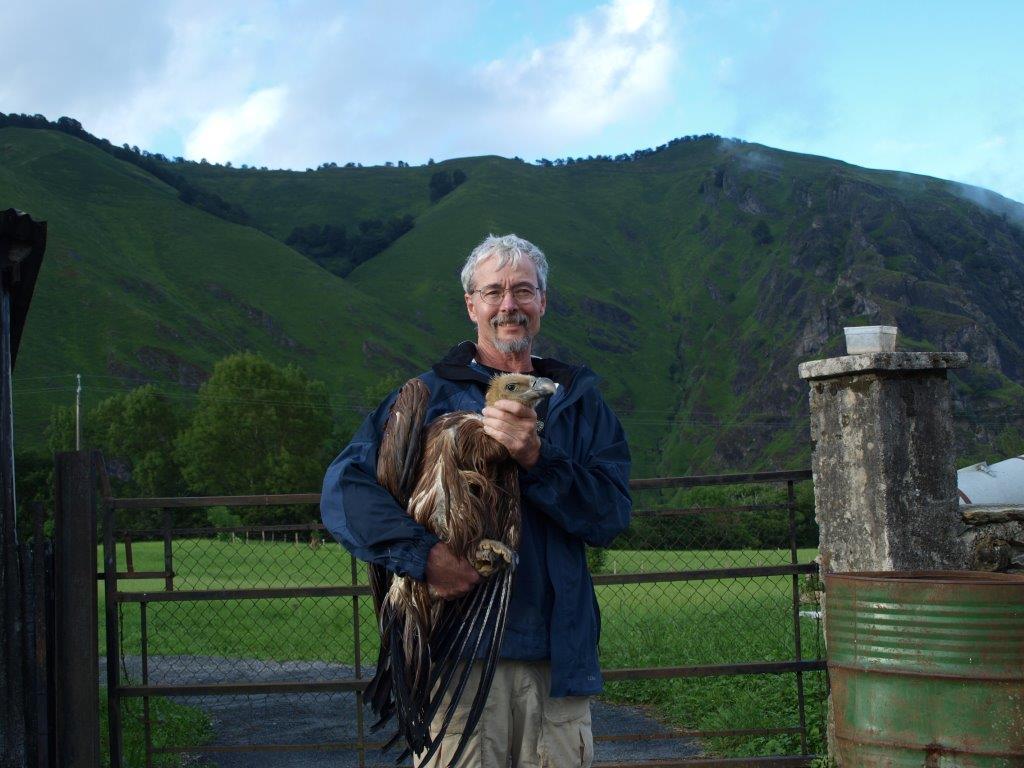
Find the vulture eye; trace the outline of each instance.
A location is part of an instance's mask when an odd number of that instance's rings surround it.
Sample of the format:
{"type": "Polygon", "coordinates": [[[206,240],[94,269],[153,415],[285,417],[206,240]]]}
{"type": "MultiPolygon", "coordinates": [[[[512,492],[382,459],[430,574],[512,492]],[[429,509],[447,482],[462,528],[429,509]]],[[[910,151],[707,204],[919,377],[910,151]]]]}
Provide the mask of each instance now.
{"type": "Polygon", "coordinates": [[[515,384],[511,383],[507,384],[506,383],[505,389],[509,391],[514,391],[515,389],[515,384]]]}

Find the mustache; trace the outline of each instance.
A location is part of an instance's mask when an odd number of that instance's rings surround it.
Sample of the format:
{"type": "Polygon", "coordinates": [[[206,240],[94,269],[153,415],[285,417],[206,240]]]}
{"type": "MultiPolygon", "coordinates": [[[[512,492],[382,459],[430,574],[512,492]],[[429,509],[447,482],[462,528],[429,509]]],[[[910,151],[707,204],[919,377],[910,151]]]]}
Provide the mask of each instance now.
{"type": "Polygon", "coordinates": [[[490,324],[495,329],[504,325],[517,325],[524,326],[528,324],[528,318],[526,314],[518,310],[510,312],[497,314],[491,319],[490,324]]]}

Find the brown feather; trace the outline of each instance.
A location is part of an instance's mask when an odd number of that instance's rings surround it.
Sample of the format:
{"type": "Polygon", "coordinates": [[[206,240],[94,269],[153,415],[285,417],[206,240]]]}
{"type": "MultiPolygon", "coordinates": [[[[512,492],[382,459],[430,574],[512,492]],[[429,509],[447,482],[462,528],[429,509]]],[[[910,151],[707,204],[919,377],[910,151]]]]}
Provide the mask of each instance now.
{"type": "MultiPolygon", "coordinates": [[[[481,414],[465,411],[444,414],[422,429],[430,391],[420,379],[412,379],[402,388],[391,410],[378,454],[377,479],[409,513],[411,517],[449,545],[453,552],[473,562],[482,541],[493,540],[517,551],[521,530],[518,467],[506,448],[485,433],[481,414]]],[[[494,667],[507,609],[510,574],[504,574],[503,588],[490,588],[487,593],[499,606],[490,629],[486,627],[492,604],[480,598],[486,579],[469,596],[451,602],[435,598],[425,583],[394,575],[385,594],[379,594],[385,582],[375,573],[371,579],[382,636],[377,672],[366,694],[384,724],[394,712],[398,714],[399,730],[412,752],[432,754],[445,730],[432,738],[429,729],[447,683],[454,684],[452,664],[461,661],[462,648],[475,648],[491,632],[485,655],[494,667]],[[441,659],[435,657],[437,641],[445,648],[441,659]]],[[[532,406],[555,391],[552,382],[523,374],[504,374],[491,379],[486,398],[488,405],[507,398],[532,406]]],[[[486,694],[483,681],[474,696],[474,709],[481,707],[486,694]]],[[[457,692],[464,690],[469,666],[459,677],[457,692]]],[[[470,734],[463,734],[459,752],[470,734]]]]}

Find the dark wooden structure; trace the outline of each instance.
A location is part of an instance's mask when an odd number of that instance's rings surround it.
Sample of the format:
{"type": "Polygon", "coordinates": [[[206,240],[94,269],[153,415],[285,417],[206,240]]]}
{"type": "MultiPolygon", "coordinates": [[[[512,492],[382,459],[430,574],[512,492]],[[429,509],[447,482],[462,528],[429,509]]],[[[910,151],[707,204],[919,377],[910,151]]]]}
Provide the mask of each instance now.
{"type": "Polygon", "coordinates": [[[23,561],[19,550],[15,488],[12,398],[12,373],[46,244],[46,225],[13,208],[0,212],[0,767],[5,768],[22,768],[38,753],[30,728],[31,718],[25,715],[31,711],[34,647],[27,642],[31,635],[26,624],[23,561]]]}

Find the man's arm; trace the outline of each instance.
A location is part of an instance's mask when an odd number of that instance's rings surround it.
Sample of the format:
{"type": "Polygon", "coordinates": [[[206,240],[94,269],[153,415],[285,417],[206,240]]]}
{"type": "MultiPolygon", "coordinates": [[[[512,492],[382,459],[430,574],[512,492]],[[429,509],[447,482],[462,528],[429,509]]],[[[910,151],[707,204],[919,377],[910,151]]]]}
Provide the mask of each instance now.
{"type": "Polygon", "coordinates": [[[429,583],[438,597],[449,599],[465,595],[480,580],[480,576],[468,561],[453,554],[447,544],[412,519],[376,480],[377,454],[386,419],[396,395],[392,395],[373,413],[369,415],[349,444],[328,468],[323,485],[321,513],[325,528],[356,557],[385,567],[395,573],[429,583]]]}
{"type": "Polygon", "coordinates": [[[376,481],[376,466],[378,449],[386,418],[397,393],[393,393],[366,418],[352,440],[328,468],[324,480],[321,503],[321,514],[325,527],[347,550],[360,559],[383,566],[396,573],[422,581],[425,577],[430,550],[440,540],[425,528],[414,521],[376,481]]]}
{"type": "Polygon", "coordinates": [[[568,532],[595,546],[605,546],[630,525],[631,500],[628,487],[630,464],[628,445],[618,420],[595,390],[584,395],[584,415],[591,428],[590,441],[584,446],[573,446],[575,455],[535,433],[536,415],[530,416],[515,409],[533,410],[503,400],[484,410],[485,430],[507,447],[523,468],[522,491],[525,498],[568,532]]]}

